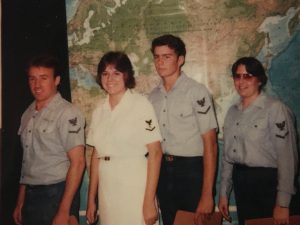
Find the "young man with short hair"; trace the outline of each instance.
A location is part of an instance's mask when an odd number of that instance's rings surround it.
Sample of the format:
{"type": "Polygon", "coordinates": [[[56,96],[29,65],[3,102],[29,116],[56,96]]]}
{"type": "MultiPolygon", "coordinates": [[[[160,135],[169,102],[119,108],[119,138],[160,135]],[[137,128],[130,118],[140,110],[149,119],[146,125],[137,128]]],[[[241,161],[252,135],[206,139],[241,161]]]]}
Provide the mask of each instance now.
{"type": "Polygon", "coordinates": [[[162,161],[160,177],[158,187],[158,197],[161,209],[163,222],[164,225],[173,225],[177,210],[185,210],[195,212],[195,223],[206,215],[213,212],[214,208],[213,189],[215,178],[217,154],[216,134],[217,124],[215,115],[210,95],[204,85],[198,83],[185,75],[181,70],[185,60],[186,51],[184,42],[178,37],[169,34],[155,38],[152,42],[152,46],[151,50],[153,54],[155,67],[158,74],[161,78],[161,82],[150,94],[149,98],[153,105],[157,115],[162,136],[162,146],[164,155],[162,161]]]}
{"type": "Polygon", "coordinates": [[[21,139],[23,148],[23,157],[18,200],[13,215],[15,223],[19,225],[69,225],[69,220],[71,215],[78,216],[79,202],[79,197],[74,197],[80,184],[85,165],[84,148],[84,132],[85,120],[83,115],[75,106],[63,99],[57,90],[61,78],[58,69],[59,68],[57,59],[48,55],[34,57],[29,63],[27,71],[30,90],[35,100],[22,115],[21,124],[18,133],[21,139]]]}

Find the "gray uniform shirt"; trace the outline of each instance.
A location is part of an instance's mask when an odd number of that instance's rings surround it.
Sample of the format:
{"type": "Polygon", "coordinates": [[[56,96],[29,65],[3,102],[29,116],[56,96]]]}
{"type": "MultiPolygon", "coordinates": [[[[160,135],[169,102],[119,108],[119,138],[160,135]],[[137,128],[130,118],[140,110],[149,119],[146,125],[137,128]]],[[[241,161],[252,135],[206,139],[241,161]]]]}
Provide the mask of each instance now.
{"type": "Polygon", "coordinates": [[[18,134],[21,135],[21,139],[23,148],[23,159],[20,183],[24,184],[39,185],[44,185],[56,183],[65,180],[70,163],[66,153],[73,148],[80,145],[84,145],[84,126],[85,122],[84,117],[80,111],[75,106],[63,99],[58,92],[49,103],[44,108],[39,111],[35,110],[36,103],[34,101],[23,114],[21,119],[21,123],[18,134]]]}
{"type": "Polygon", "coordinates": [[[175,84],[170,91],[166,92],[162,82],[150,93],[149,98],[154,107],[158,120],[162,137],[162,146],[164,154],[170,154],[180,156],[203,156],[203,142],[201,136],[212,129],[217,128],[217,124],[215,115],[210,95],[205,86],[188,77],[182,72],[175,84]]]}
{"type": "Polygon", "coordinates": [[[277,99],[260,94],[254,102],[250,106],[243,110],[240,103],[234,104],[227,113],[224,124],[224,145],[221,176],[221,186],[220,195],[229,197],[232,186],[232,172],[234,163],[243,164],[252,167],[265,167],[278,168],[277,204],[284,207],[288,207],[290,202],[291,196],[295,192],[294,187],[294,178],[297,167],[297,159],[296,136],[294,125],[294,118],[289,108],[282,103],[277,99]]]}

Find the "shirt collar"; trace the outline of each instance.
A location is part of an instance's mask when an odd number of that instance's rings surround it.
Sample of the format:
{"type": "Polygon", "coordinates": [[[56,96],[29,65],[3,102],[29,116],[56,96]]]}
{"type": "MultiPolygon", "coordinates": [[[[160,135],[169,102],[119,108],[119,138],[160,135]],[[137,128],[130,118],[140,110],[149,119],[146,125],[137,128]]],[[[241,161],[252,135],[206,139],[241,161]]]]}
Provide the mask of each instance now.
{"type": "MultiPolygon", "coordinates": [[[[120,108],[123,104],[127,104],[125,103],[131,100],[128,99],[130,99],[134,91],[130,89],[127,89],[122,97],[120,101],[117,105],[114,110],[115,112],[115,109],[120,108]]],[[[104,103],[104,109],[112,111],[111,110],[111,108],[109,102],[109,97],[107,94],[107,96],[104,103]]]]}
{"type": "MultiPolygon", "coordinates": [[[[173,90],[173,89],[182,87],[182,85],[185,81],[187,79],[187,75],[182,71],[181,71],[180,75],[177,79],[174,85],[171,90],[173,90]]],[[[163,84],[163,80],[161,78],[161,81],[158,87],[161,90],[159,91],[165,92],[165,89],[163,84]]]]}
{"type": "MultiPolygon", "coordinates": [[[[42,111],[46,109],[51,110],[56,108],[57,107],[56,103],[60,101],[62,98],[60,93],[58,92],[57,92],[48,103],[45,107],[44,107],[39,111],[42,111]]],[[[36,101],[34,101],[29,107],[29,109],[32,113],[36,111],[36,101]]]]}
{"type": "MultiPolygon", "coordinates": [[[[258,96],[250,106],[251,107],[255,107],[262,108],[262,110],[265,106],[265,102],[266,96],[265,94],[261,92],[258,96]]],[[[235,103],[235,106],[240,110],[242,110],[242,106],[241,99],[240,97],[237,103],[235,103]]]]}

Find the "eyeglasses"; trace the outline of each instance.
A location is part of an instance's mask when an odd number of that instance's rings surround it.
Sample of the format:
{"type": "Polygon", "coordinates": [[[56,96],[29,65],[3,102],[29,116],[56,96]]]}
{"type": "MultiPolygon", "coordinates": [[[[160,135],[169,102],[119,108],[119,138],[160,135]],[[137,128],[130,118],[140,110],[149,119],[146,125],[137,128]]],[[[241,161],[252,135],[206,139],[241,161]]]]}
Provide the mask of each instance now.
{"type": "Polygon", "coordinates": [[[233,74],[233,79],[236,80],[240,80],[242,78],[245,80],[251,80],[254,76],[252,74],[248,73],[243,73],[241,74],[233,74]]]}

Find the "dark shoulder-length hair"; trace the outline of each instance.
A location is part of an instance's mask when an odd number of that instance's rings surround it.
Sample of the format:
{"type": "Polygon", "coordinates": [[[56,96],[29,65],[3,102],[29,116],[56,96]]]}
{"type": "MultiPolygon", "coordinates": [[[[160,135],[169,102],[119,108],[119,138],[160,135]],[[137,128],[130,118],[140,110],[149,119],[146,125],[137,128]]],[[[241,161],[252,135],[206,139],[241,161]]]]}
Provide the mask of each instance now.
{"type": "Polygon", "coordinates": [[[241,57],[243,58],[239,58],[232,66],[232,74],[233,76],[236,72],[239,65],[244,65],[246,70],[249,74],[251,74],[256,77],[259,81],[261,83],[259,87],[259,91],[263,90],[262,89],[266,84],[268,79],[266,75],[265,70],[261,62],[255,58],[253,57],[241,57]]]}
{"type": "Polygon", "coordinates": [[[101,84],[101,78],[102,74],[105,70],[108,65],[114,65],[115,69],[123,73],[124,75],[125,88],[131,89],[134,88],[136,84],[134,76],[134,72],[133,67],[128,57],[124,52],[116,51],[110,51],[103,55],[98,65],[96,81],[100,86],[103,90],[102,82],[101,84]]]}

